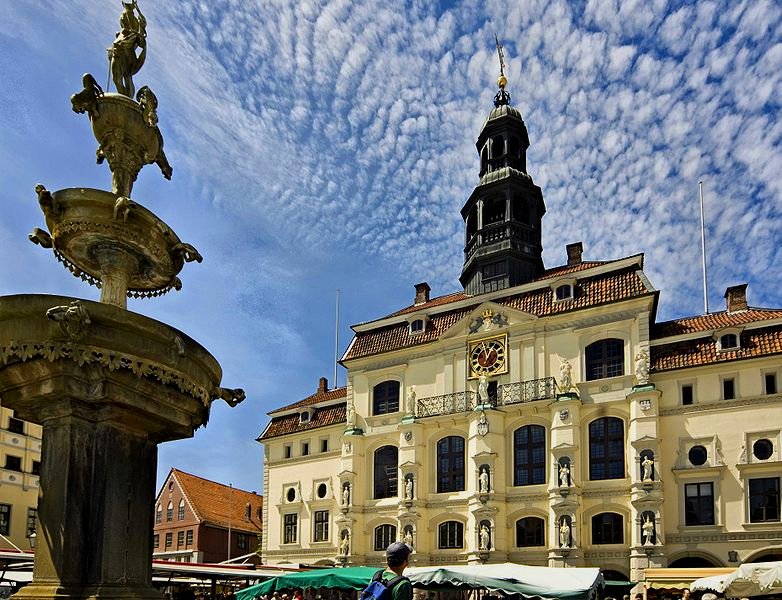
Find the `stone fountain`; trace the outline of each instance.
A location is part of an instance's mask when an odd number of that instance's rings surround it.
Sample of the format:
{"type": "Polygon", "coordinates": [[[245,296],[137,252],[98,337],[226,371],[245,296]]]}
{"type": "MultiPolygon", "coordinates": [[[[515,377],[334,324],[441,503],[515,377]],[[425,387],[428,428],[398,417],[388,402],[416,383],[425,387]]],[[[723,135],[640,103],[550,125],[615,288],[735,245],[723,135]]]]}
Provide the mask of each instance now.
{"type": "Polygon", "coordinates": [[[83,77],[84,88],[70,98],[75,112],[87,114],[98,142],[97,163],[107,162],[112,174],[112,192],[80,187],[50,192],[42,185],[35,186],[47,229],[36,228],[28,238],[52,253],[72,274],[101,289],[100,302],[46,295],[0,296],[0,397],[20,418],[43,425],[43,440],[34,581],[16,594],[17,598],[161,598],[151,584],[152,531],[158,443],[189,437],[207,422],[212,401],[219,398],[234,406],[244,398],[243,390],[221,388],[221,366],[204,348],[179,330],[126,309],[126,297],[154,297],[183,287],[178,275],[186,262],[203,260],[193,246],[182,242],[170,227],[131,196],[134,181],[144,165],[156,163],[168,179],[173,172],[163,152],[163,139],[157,124],[157,98],[146,85],[136,92],[132,79],[146,59],[146,22],[135,0],[123,3],[119,31],[109,51],[110,70],[117,92],[104,91],[89,73],[83,77]]]}

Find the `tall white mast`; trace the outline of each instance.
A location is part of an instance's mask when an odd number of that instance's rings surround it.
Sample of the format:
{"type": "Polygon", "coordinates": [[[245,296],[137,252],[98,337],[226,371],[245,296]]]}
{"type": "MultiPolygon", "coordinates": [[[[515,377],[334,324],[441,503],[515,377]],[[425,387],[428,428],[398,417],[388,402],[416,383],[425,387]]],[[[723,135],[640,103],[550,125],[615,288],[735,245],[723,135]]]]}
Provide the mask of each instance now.
{"type": "Polygon", "coordinates": [[[702,263],[703,290],[704,306],[704,314],[709,314],[708,298],[707,267],[706,255],[705,234],[704,202],[703,197],[703,182],[699,181],[700,208],[701,226],[702,263]]]}

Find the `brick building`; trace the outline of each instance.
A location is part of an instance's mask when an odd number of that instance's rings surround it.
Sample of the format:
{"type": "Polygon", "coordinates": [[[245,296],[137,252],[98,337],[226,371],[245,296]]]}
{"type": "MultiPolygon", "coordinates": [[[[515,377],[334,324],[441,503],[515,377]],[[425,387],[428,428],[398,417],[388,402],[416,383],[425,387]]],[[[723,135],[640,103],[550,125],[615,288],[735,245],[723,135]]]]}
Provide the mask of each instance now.
{"type": "Polygon", "coordinates": [[[154,514],[153,558],[181,562],[216,563],[253,553],[257,550],[262,529],[261,522],[263,497],[255,492],[250,492],[228,486],[172,468],[156,498],[154,514]]]}

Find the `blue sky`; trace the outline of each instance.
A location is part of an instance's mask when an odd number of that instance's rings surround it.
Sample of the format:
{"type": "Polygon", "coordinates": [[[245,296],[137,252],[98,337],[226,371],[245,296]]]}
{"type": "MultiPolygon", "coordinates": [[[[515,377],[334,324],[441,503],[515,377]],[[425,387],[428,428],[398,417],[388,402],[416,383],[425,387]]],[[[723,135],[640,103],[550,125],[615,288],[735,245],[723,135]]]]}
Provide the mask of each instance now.
{"type": "MultiPolygon", "coordinates": [[[[349,324],[376,318],[411,303],[414,283],[427,280],[436,296],[457,290],[464,230],[458,211],[476,184],[478,163],[474,142],[496,91],[495,31],[505,43],[509,89],[530,130],[529,171],[545,193],[544,260],[548,267],[565,262],[565,243],[583,240],[586,259],[599,260],[646,252],[646,273],[661,291],[661,319],[701,312],[698,180],[705,181],[711,306],[722,308],[724,287],[748,281],[752,306],[781,306],[782,172],[782,10],[777,2],[703,2],[588,0],[467,1],[231,0],[140,1],[148,20],[149,58],[135,81],[154,89],[174,180],[166,182],[154,166],[142,171],[133,195],[203,253],[204,263],[185,266],[182,291],[157,300],[130,301],[130,309],[169,323],[203,343],[224,366],[224,385],[245,387],[248,399],[235,410],[216,402],[208,427],[189,439],[160,447],[159,481],[171,466],[250,490],[261,490],[262,452],[254,440],[267,422],[266,411],[312,394],[321,375],[333,379],[335,288],[342,289],[341,348],[350,340],[349,324]]],[[[48,253],[26,241],[27,232],[44,223],[32,188],[40,181],[51,190],[74,186],[111,187],[107,165],[94,165],[95,143],[85,116],[72,113],[68,99],[87,70],[106,82],[106,50],[116,30],[120,2],[88,0],[16,0],[0,3],[0,121],[3,141],[0,145],[0,253],[0,294],[55,293],[96,299],[99,293],[74,279],[48,253]]]]}

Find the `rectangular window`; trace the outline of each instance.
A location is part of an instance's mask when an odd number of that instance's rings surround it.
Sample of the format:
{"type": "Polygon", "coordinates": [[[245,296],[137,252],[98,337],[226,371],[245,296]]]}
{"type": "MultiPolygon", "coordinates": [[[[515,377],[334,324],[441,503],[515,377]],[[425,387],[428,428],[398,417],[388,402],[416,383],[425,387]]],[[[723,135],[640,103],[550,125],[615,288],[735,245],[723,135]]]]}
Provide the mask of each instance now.
{"type": "Polygon", "coordinates": [[[321,452],[327,452],[329,449],[329,441],[326,437],[326,439],[321,439],[320,444],[321,442],[321,452]]]}
{"type": "Polygon", "coordinates": [[[685,525],[689,526],[708,525],[713,525],[715,521],[713,483],[699,483],[685,484],[685,525]]]}
{"type": "Polygon", "coordinates": [[[37,508],[28,508],[27,515],[27,537],[36,532],[36,528],[37,508]]]}
{"type": "Polygon", "coordinates": [[[237,533],[237,548],[240,550],[248,550],[248,535],[243,533],[237,533]]]}
{"type": "Polygon", "coordinates": [[[154,548],[158,548],[159,546],[159,534],[154,534],[153,537],[153,546],[154,548]]]}
{"type": "Polygon", "coordinates": [[[185,544],[187,548],[193,545],[193,530],[187,530],[186,533],[186,540],[185,544]]]}
{"type": "Polygon", "coordinates": [[[309,455],[309,449],[310,447],[309,442],[303,442],[301,448],[301,456],[305,456],[309,455]]]}
{"type": "Polygon", "coordinates": [[[329,531],[329,511],[315,511],[314,516],[314,534],[313,541],[318,542],[323,542],[328,541],[329,531]]]}
{"type": "Polygon", "coordinates": [[[0,534],[9,535],[10,525],[11,505],[5,504],[0,504],[0,534]]]}
{"type": "Polygon", "coordinates": [[[174,533],[170,532],[165,534],[165,548],[167,549],[172,547],[173,541],[173,534],[174,533]]]}
{"type": "Polygon", "coordinates": [[[723,399],[728,400],[735,398],[735,382],[733,378],[727,378],[723,380],[723,399]]]}
{"type": "Polygon", "coordinates": [[[283,457],[286,459],[291,458],[291,449],[292,451],[291,445],[285,445],[283,448],[283,457]]]}
{"type": "Polygon", "coordinates": [[[692,405],[694,400],[693,387],[690,383],[686,385],[682,385],[681,390],[681,401],[682,405],[692,405]]]}
{"type": "Polygon", "coordinates": [[[765,383],[765,393],[770,395],[771,394],[777,394],[777,380],[776,373],[766,373],[764,377],[765,383]]]}
{"type": "Polygon", "coordinates": [[[183,501],[181,501],[178,507],[178,520],[184,520],[185,516],[185,506],[183,501]]]}
{"type": "Polygon", "coordinates": [[[166,521],[170,523],[173,519],[173,506],[171,502],[169,502],[166,512],[166,521]]]}
{"type": "Polygon", "coordinates": [[[8,431],[10,432],[19,434],[24,435],[24,421],[13,417],[9,417],[8,431]]]}
{"type": "Polygon", "coordinates": [[[283,543],[288,544],[297,543],[298,514],[286,514],[284,517],[284,522],[283,543]]]}
{"type": "Polygon", "coordinates": [[[180,547],[184,546],[185,533],[184,531],[181,531],[177,532],[177,549],[182,548],[180,547]]]}
{"type": "Polygon", "coordinates": [[[41,462],[36,460],[32,460],[32,466],[31,473],[34,475],[40,475],[40,470],[41,462]]]}
{"type": "Polygon", "coordinates": [[[10,455],[6,455],[5,469],[10,470],[21,472],[22,470],[21,457],[10,455]]]}
{"type": "Polygon", "coordinates": [[[780,480],[776,477],[771,478],[751,479],[749,482],[749,501],[750,523],[767,522],[776,522],[780,521],[780,480]]]}

